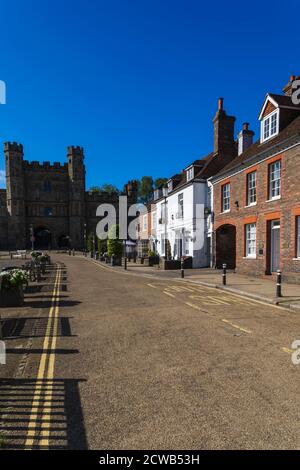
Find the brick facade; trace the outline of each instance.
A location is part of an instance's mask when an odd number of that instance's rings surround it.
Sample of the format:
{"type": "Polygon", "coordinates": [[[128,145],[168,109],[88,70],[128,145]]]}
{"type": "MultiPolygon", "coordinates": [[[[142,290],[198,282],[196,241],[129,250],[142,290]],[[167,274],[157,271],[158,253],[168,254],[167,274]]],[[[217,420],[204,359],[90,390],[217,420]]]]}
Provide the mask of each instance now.
{"type": "Polygon", "coordinates": [[[218,229],[226,224],[233,225],[236,229],[236,268],[238,272],[253,275],[262,275],[270,273],[270,220],[280,220],[280,268],[287,276],[291,273],[299,273],[300,280],[300,259],[296,259],[296,218],[300,213],[300,187],[299,183],[300,171],[300,144],[295,147],[263,161],[220,181],[214,185],[214,232],[217,233],[218,229]],[[269,193],[269,165],[277,160],[281,160],[281,198],[276,200],[270,200],[269,193]],[[245,224],[256,223],[256,258],[247,258],[245,251],[245,224]],[[247,174],[254,171],[257,175],[257,205],[247,206],[247,174]],[[230,212],[222,213],[221,201],[222,185],[230,182],[230,212]]]}

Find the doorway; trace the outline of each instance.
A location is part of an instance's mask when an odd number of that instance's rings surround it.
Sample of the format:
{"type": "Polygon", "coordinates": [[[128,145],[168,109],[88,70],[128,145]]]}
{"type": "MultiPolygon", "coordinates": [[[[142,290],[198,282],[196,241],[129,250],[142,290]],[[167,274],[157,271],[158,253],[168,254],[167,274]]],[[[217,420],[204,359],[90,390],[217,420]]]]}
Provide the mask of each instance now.
{"type": "Polygon", "coordinates": [[[277,220],[272,220],[270,223],[270,271],[271,273],[275,272],[280,269],[280,221],[279,219],[277,220]]]}
{"type": "Polygon", "coordinates": [[[216,229],[216,267],[220,269],[224,263],[230,269],[235,269],[236,265],[236,226],[229,224],[225,224],[216,229]]]}

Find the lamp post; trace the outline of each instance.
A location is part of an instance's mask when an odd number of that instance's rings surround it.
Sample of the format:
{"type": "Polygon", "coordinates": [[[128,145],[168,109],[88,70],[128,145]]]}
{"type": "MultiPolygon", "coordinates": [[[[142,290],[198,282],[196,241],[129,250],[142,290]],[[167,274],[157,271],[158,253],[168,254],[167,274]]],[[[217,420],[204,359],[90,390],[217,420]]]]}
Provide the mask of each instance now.
{"type": "Polygon", "coordinates": [[[31,248],[33,252],[34,250],[34,243],[35,239],[34,234],[33,226],[31,223],[30,228],[30,234],[31,248]]]}
{"type": "Polygon", "coordinates": [[[84,250],[86,253],[87,245],[87,239],[86,241],[87,235],[87,226],[85,222],[84,225],[84,250]]]}
{"type": "Polygon", "coordinates": [[[164,204],[164,244],[165,257],[166,261],[168,259],[168,255],[167,250],[168,252],[167,233],[167,200],[168,190],[167,188],[163,188],[164,204]]]}
{"type": "Polygon", "coordinates": [[[95,258],[96,248],[96,241],[95,234],[93,231],[93,254],[95,258]]]}

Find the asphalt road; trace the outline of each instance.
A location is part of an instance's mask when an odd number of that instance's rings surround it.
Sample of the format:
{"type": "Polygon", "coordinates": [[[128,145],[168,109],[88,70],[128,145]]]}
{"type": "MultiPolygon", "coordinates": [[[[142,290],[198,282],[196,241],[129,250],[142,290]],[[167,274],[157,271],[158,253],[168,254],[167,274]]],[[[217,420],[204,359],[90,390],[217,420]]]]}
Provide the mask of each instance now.
{"type": "Polygon", "coordinates": [[[22,309],[0,310],[4,325],[5,338],[8,352],[6,366],[0,366],[0,398],[2,417],[0,440],[6,448],[140,449],[239,449],[300,448],[299,403],[300,367],[291,363],[291,343],[300,337],[300,319],[296,313],[183,281],[152,278],[117,272],[84,258],[64,256],[54,258],[57,262],[42,287],[26,297],[27,306],[22,309]]]}

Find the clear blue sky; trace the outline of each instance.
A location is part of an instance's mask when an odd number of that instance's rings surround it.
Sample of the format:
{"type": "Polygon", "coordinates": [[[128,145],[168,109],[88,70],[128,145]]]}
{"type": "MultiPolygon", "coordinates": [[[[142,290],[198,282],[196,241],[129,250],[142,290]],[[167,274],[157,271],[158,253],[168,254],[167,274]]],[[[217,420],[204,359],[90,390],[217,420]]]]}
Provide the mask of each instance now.
{"type": "Polygon", "coordinates": [[[227,1],[202,2],[198,0],[42,0],[2,0],[0,37],[1,45],[0,79],[7,83],[7,104],[0,107],[0,176],[4,167],[3,142],[7,140],[23,143],[27,160],[66,161],[66,145],[80,145],[85,148],[88,186],[110,182],[120,187],[130,178],[138,178],[143,175],[168,176],[179,171],[191,161],[211,151],[213,137],[211,121],[216,110],[217,98],[223,95],[226,112],[237,116],[236,132],[244,121],[248,121],[257,133],[257,115],[266,91],[279,92],[290,76],[300,72],[300,49],[298,13],[299,5],[296,1],[283,2],[271,1],[227,1]]]}

